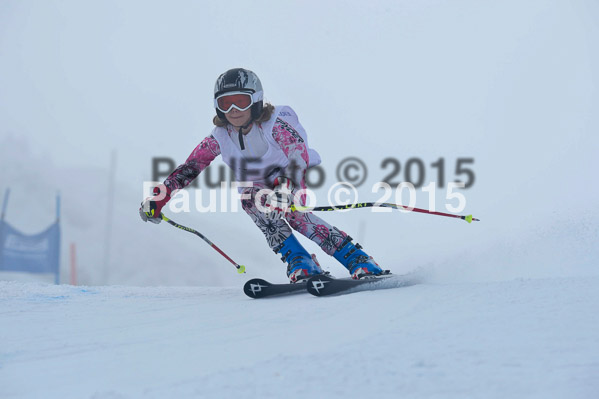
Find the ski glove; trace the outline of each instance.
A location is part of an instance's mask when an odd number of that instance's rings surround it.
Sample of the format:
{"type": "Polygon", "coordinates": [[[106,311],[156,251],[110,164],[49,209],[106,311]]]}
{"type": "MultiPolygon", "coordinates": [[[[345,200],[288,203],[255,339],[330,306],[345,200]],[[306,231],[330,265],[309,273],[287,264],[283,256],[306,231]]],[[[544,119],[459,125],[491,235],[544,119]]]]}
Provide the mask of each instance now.
{"type": "Polygon", "coordinates": [[[154,196],[146,198],[141,204],[139,211],[141,219],[145,222],[149,221],[153,223],[157,224],[161,222],[161,211],[164,206],[170,199],[170,193],[167,187],[165,194],[161,194],[160,187],[155,187],[153,191],[154,196]]]}
{"type": "Polygon", "coordinates": [[[271,220],[278,220],[284,216],[293,202],[293,196],[294,184],[289,178],[283,177],[279,177],[275,179],[273,193],[269,195],[266,199],[265,205],[268,209],[266,217],[271,220]]]}

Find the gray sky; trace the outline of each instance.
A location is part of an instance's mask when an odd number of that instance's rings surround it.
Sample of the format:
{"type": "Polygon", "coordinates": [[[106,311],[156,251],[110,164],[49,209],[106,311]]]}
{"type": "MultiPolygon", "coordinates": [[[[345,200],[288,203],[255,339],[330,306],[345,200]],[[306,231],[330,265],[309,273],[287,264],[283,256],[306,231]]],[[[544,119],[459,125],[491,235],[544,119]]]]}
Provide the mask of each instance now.
{"type": "MultiPolygon", "coordinates": [[[[111,149],[118,149],[118,192],[116,209],[135,232],[148,226],[136,225],[135,197],[141,199],[141,182],[150,178],[152,156],[169,156],[181,163],[212,127],[212,87],[217,76],[228,68],[243,66],[260,75],[268,101],[293,106],[308,133],[311,145],[321,153],[327,173],[327,187],[335,182],[334,172],[337,162],[349,155],[364,158],[370,170],[368,182],[360,190],[360,200],[378,200],[369,187],[390,172],[381,168],[382,158],[395,157],[403,163],[413,156],[425,161],[428,182],[436,172],[428,165],[443,156],[446,160],[446,181],[455,179],[455,160],[459,157],[475,158],[476,185],[465,191],[468,205],[464,213],[474,213],[488,224],[463,231],[427,216],[396,215],[399,225],[369,214],[326,215],[331,222],[342,224],[351,235],[366,221],[368,239],[376,253],[393,246],[390,236],[410,240],[408,232],[420,229],[423,235],[410,241],[413,260],[428,250],[432,233],[436,243],[450,251],[458,244],[510,232],[514,221],[545,222],[552,214],[592,208],[599,198],[596,182],[599,116],[598,73],[599,5],[596,1],[404,1],[294,2],[252,1],[207,2],[191,1],[1,1],[0,7],[0,145],[4,145],[0,189],[11,186],[18,204],[29,203],[19,195],[47,195],[49,190],[77,187],[82,193],[66,212],[73,224],[88,209],[85,192],[103,194],[111,149]],[[29,181],[8,166],[19,162],[42,163],[30,166],[29,181]],[[36,173],[36,167],[58,177],[53,186],[51,177],[36,173]],[[98,179],[74,176],[89,169],[98,179]],[[35,179],[46,182],[47,187],[27,187],[35,179]]],[[[190,221],[220,225],[225,237],[232,224],[246,215],[194,215],[190,221]]],[[[259,231],[244,223],[239,229],[251,236],[251,247],[263,245],[259,231]]],[[[28,216],[19,222],[35,230],[47,223],[28,216]]],[[[445,192],[437,191],[437,209],[443,211],[445,192]]],[[[428,201],[420,192],[417,205],[427,207],[428,201]]],[[[325,189],[318,191],[319,202],[327,201],[325,189]]]]}

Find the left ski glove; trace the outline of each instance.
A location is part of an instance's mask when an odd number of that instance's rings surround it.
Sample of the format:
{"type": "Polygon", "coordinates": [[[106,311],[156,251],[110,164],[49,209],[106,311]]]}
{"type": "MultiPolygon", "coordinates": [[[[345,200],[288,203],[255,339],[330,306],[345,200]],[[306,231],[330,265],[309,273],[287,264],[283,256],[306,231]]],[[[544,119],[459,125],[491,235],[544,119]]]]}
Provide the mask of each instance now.
{"type": "Polygon", "coordinates": [[[145,222],[151,222],[157,224],[161,222],[161,211],[164,206],[171,199],[170,194],[168,188],[165,188],[166,192],[165,194],[161,194],[160,187],[155,187],[153,191],[154,196],[146,198],[141,204],[139,211],[141,219],[145,222]]]}
{"type": "Polygon", "coordinates": [[[294,185],[290,178],[283,177],[279,177],[275,179],[273,193],[267,197],[265,205],[269,210],[266,215],[268,219],[275,220],[282,218],[289,209],[293,201],[293,195],[294,185]]]}

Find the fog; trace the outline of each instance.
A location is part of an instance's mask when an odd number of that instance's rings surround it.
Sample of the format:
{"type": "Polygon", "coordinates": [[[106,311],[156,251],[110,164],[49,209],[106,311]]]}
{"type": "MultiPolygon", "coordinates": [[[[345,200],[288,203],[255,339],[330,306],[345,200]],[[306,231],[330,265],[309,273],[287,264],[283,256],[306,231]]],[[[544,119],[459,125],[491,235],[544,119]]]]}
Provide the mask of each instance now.
{"type": "MultiPolygon", "coordinates": [[[[81,284],[165,285],[237,285],[246,279],[199,238],[163,223],[157,226],[142,222],[138,214],[143,182],[152,179],[152,158],[168,156],[180,164],[212,129],[214,81],[219,74],[235,66],[251,69],[261,78],[267,102],[293,106],[308,134],[310,145],[321,153],[326,183],[316,191],[318,204],[327,204],[327,190],[336,182],[335,169],[343,158],[358,157],[368,166],[368,178],[358,189],[359,201],[377,201],[383,192],[373,193],[372,186],[392,172],[391,165],[381,166],[385,157],[399,160],[402,168],[393,181],[405,180],[405,163],[414,157],[423,161],[426,184],[437,181],[438,168],[430,166],[443,157],[445,185],[436,184],[435,209],[446,213],[447,183],[465,177],[456,175],[457,159],[472,158],[473,186],[460,191],[467,201],[462,214],[472,214],[482,221],[469,224],[459,220],[419,214],[375,213],[368,210],[323,213],[319,216],[357,238],[382,266],[398,273],[428,267],[437,279],[477,279],[488,280],[596,273],[599,211],[597,189],[599,106],[599,3],[592,1],[491,1],[209,2],[181,1],[170,4],[152,1],[4,1],[0,3],[0,191],[12,190],[5,220],[28,234],[42,230],[54,220],[55,194],[62,194],[63,282],[68,282],[68,245],[76,243],[81,284]],[[116,180],[110,194],[110,158],[116,153],[116,180]],[[107,219],[110,244],[106,251],[107,219]],[[112,193],[114,213],[108,210],[112,193]]],[[[239,263],[247,265],[248,275],[285,281],[285,268],[245,213],[164,210],[172,219],[201,231],[239,263]]],[[[345,271],[305,238],[306,249],[316,253],[324,267],[339,276],[345,271]]],[[[429,195],[418,188],[415,206],[429,208],[429,195]]]]}

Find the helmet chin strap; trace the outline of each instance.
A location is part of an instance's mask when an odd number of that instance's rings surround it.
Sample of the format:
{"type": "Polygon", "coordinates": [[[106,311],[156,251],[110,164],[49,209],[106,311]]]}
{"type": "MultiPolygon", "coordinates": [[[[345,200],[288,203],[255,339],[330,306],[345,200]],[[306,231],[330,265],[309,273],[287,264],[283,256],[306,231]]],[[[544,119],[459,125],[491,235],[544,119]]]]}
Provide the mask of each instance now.
{"type": "Polygon", "coordinates": [[[252,123],[253,122],[253,118],[250,118],[250,119],[247,124],[243,125],[245,126],[240,126],[238,132],[238,137],[240,145],[241,150],[244,150],[245,148],[244,142],[243,139],[243,130],[248,128],[252,123]]]}

